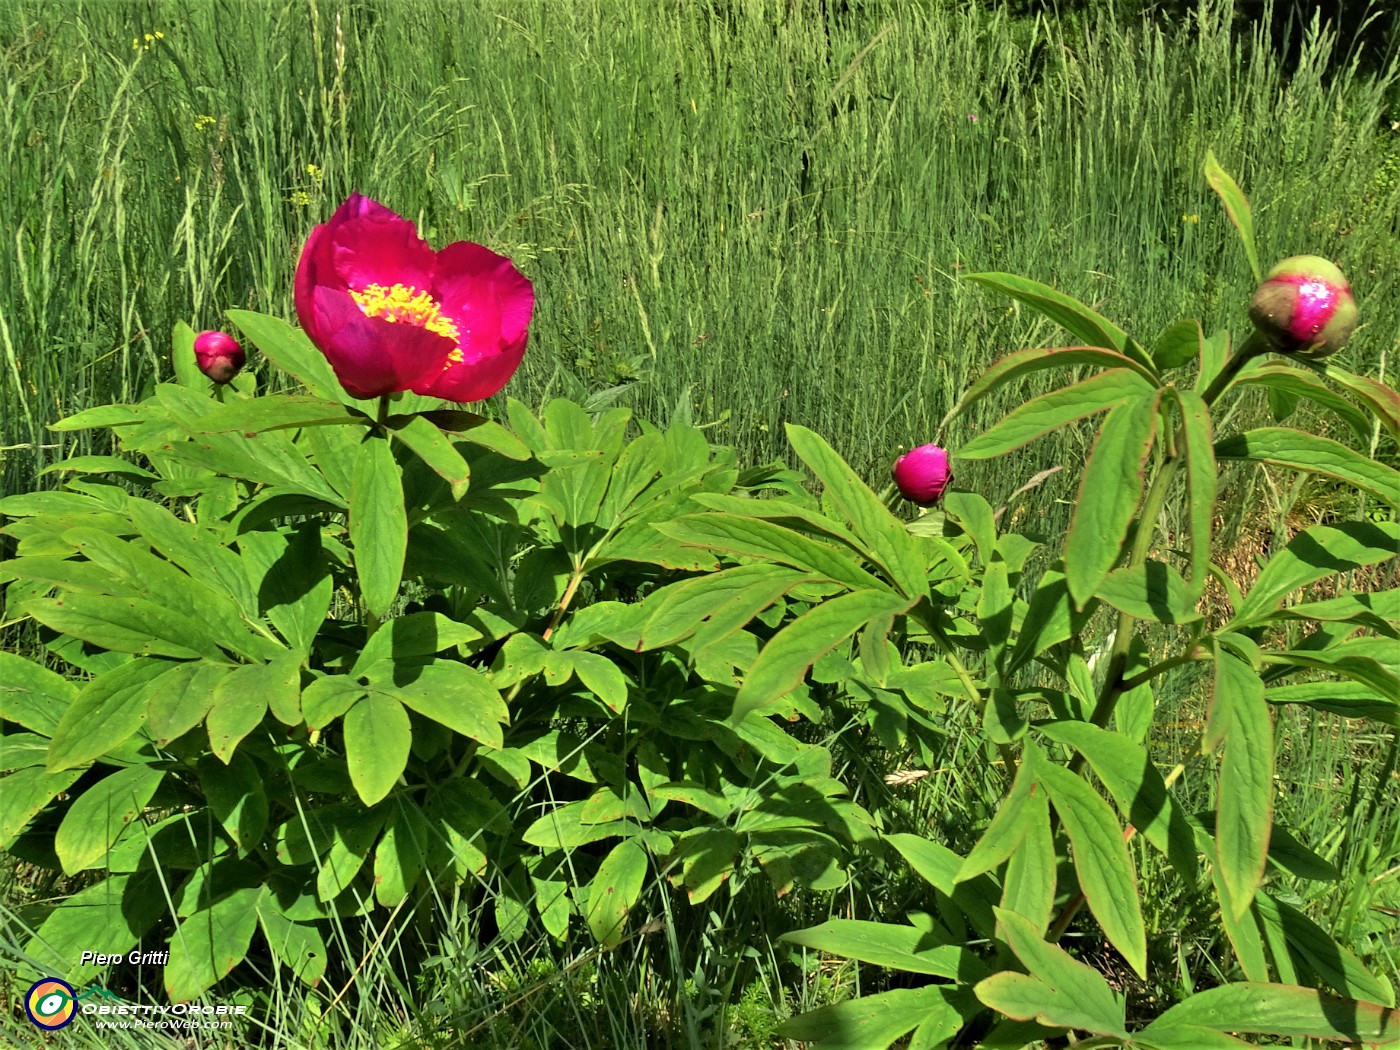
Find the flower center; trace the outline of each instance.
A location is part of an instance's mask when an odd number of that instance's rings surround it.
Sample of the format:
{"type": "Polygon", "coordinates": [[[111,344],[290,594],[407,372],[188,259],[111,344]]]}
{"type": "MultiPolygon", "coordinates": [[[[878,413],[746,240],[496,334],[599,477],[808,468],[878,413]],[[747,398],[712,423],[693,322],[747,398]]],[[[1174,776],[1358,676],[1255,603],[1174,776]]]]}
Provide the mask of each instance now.
{"type": "MultiPolygon", "coordinates": [[[[429,292],[396,283],[390,286],[373,283],[358,291],[351,289],[349,293],[367,317],[380,318],[389,323],[403,323],[423,328],[450,339],[455,343],[459,342],[460,333],[454,320],[443,314],[440,305],[429,292]]],[[[460,350],[456,349],[452,352],[460,357],[460,350]]]]}

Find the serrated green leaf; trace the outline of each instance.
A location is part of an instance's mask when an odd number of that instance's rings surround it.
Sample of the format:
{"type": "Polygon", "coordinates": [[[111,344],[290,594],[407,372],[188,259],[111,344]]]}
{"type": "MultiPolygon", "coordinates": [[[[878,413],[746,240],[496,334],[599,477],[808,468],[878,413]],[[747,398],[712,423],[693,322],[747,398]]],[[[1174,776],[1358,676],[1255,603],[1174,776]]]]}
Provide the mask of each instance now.
{"type": "Polygon", "coordinates": [[[1156,437],[1157,391],[1119,405],[1108,412],[1093,445],[1082,481],[1064,551],[1065,574],[1071,596],[1081,610],[1098,589],[1118,559],[1143,491],[1145,464],[1156,437]]]}

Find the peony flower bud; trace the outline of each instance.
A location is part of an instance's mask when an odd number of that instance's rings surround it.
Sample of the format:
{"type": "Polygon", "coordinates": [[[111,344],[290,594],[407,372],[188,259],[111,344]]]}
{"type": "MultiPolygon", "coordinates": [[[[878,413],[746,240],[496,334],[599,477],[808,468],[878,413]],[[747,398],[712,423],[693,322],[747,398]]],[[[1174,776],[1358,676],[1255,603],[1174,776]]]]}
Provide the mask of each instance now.
{"type": "Polygon", "coordinates": [[[246,355],[238,342],[230,336],[220,331],[204,331],[195,338],[194,349],[199,370],[216,383],[222,385],[231,381],[244,366],[246,355]]]}
{"type": "Polygon", "coordinates": [[[1271,270],[1254,294],[1249,309],[1251,320],[1277,352],[1311,360],[1323,359],[1341,349],[1356,327],[1358,312],[1349,284],[1339,268],[1328,260],[1315,256],[1295,256],[1284,260],[1271,270]]]}
{"type": "Polygon", "coordinates": [[[911,450],[896,461],[893,468],[893,477],[897,487],[904,498],[922,506],[928,506],[937,502],[952,479],[948,453],[945,449],[933,444],[926,444],[911,450]]]}

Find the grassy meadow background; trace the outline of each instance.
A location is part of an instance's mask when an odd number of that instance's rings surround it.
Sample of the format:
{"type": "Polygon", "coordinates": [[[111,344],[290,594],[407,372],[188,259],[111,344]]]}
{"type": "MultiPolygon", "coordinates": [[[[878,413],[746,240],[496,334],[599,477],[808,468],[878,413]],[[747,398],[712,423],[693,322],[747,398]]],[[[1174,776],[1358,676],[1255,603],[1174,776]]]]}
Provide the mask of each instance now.
{"type": "MultiPolygon", "coordinates": [[[[537,305],[526,362],[506,392],[535,406],[556,395],[623,404],[655,422],[688,416],[750,464],[787,456],[782,423],[813,426],[878,488],[900,448],[929,441],[967,382],[1000,353],[1067,338],[1033,315],[958,279],[983,269],[1025,274],[1083,299],[1145,341],[1182,316],[1242,331],[1251,283],[1247,263],[1200,169],[1211,148],[1253,202],[1262,262],[1307,252],[1334,258],[1351,278],[1364,323],[1342,357],[1349,370],[1390,378],[1400,363],[1400,72],[1393,40],[1359,67],[1324,34],[1309,34],[1287,69],[1258,33],[1218,1],[1152,23],[1101,8],[1061,19],[1021,16],[987,4],[771,0],[415,0],[411,2],[15,0],[0,6],[4,162],[0,176],[0,492],[51,484],[40,472],[92,438],[47,431],[47,423],[93,404],[137,398],[166,377],[174,323],[213,329],[232,306],[291,316],[292,273],[303,238],[355,189],[414,219],[431,243],[473,239],[511,256],[536,285],[537,305]]],[[[436,1000],[484,1019],[478,1045],[639,1047],[660,1030],[681,1047],[774,1046],[774,1020],[851,992],[860,970],[792,972],[751,931],[772,936],[828,913],[870,917],[898,905],[897,877],[876,871],[837,900],[808,898],[747,916],[717,911],[691,948],[563,958],[548,944],[498,950],[465,939],[440,984],[416,996],[396,983],[389,951],[361,976],[366,990],[338,1045],[394,1046],[416,1018],[404,1003],[436,1000]]],[[[1299,904],[1385,974],[1400,972],[1396,737],[1292,708],[1281,713],[1281,814],[1345,872],[1345,882],[1299,904]]],[[[1315,482],[1238,474],[1234,520],[1220,522],[1220,560],[1248,575],[1254,551],[1306,523],[1358,514],[1356,498],[1315,482]]],[[[999,503],[1039,470],[1066,463],[1024,506],[1051,533],[1066,524],[1088,438],[1037,442],[1014,459],[960,467],[957,481],[999,503]]],[[[995,804],[997,781],[959,775],[955,766],[910,794],[861,800],[911,829],[995,804]]],[[[1176,939],[1182,974],[1157,976],[1167,996],[1218,947],[1205,916],[1151,913],[1176,939]]],[[[274,983],[279,1037],[314,1027],[325,1007],[274,983]]],[[[1004,399],[956,421],[946,441],[954,447],[1017,402],[1004,399]]],[[[1179,680],[1184,734],[1192,733],[1191,681],[1179,680]]],[[[1181,790],[1205,809],[1211,786],[1186,780],[1181,790]]],[[[0,643],[23,645],[22,625],[0,623],[0,643]]],[[[1139,854],[1145,883],[1159,861],[1139,854]]]]}

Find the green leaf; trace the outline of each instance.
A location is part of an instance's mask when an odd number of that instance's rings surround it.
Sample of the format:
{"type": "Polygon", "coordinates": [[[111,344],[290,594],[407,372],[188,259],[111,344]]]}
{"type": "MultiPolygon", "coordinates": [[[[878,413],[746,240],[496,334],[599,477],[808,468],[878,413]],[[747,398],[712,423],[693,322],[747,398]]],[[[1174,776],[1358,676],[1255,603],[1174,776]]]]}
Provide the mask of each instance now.
{"type": "Polygon", "coordinates": [[[357,792],[366,805],[373,805],[387,795],[406,768],[411,744],[411,724],[402,704],[391,696],[376,690],[356,702],[343,717],[347,763],[352,782],[357,792]]]}
{"type": "Polygon", "coordinates": [[[387,439],[372,435],[360,445],[356,456],[352,478],[349,525],[363,602],[373,616],[383,619],[397,596],[406,554],[408,525],[400,471],[387,439]]]}
{"type": "Polygon", "coordinates": [[[1220,165],[1212,151],[1207,150],[1204,171],[1208,184],[1220,197],[1230,220],[1237,229],[1256,284],[1263,282],[1263,273],[1260,266],[1255,245],[1251,209],[1245,196],[1234,180],[1220,165]]]}
{"type": "Polygon", "coordinates": [[[988,975],[986,967],[977,957],[960,946],[941,943],[938,937],[928,931],[911,926],[861,920],[831,919],[817,926],[782,934],[778,939],[818,951],[888,968],[968,982],[988,975]]]}
{"type": "Polygon", "coordinates": [[[951,901],[961,914],[968,918],[981,936],[992,937],[995,922],[993,910],[998,898],[994,884],[985,876],[960,884],[955,881],[964,859],[946,847],[920,836],[906,833],[896,833],[883,836],[883,841],[894,847],[917,874],[951,901]]]}
{"type": "Polygon", "coordinates": [[[1236,608],[1235,615],[1225,629],[1231,630],[1266,619],[1288,594],[1322,578],[1362,567],[1381,563],[1393,558],[1400,543],[1400,524],[1384,521],[1312,526],[1297,534],[1283,549],[1269,558],[1243,603],[1236,608]]]}
{"type": "Polygon", "coordinates": [[[859,590],[827,600],[793,620],[769,640],[748,672],[735,698],[729,722],[739,722],[751,712],[786,695],[799,684],[815,661],[853,635],[873,619],[905,613],[914,603],[911,598],[882,590],[859,590]]]}
{"type": "Polygon", "coordinates": [[[1016,644],[1005,670],[1008,675],[1022,667],[1036,656],[1056,645],[1078,635],[1084,628],[1097,604],[1093,603],[1077,612],[1070,598],[1062,563],[1057,562],[1043,573],[1024,614],[1016,644]]]}
{"type": "Polygon", "coordinates": [[[1146,936],[1134,866],[1124,839],[1123,830],[1109,805],[1080,777],[1053,763],[1043,763],[1040,774],[1069,838],[1076,872],[1087,903],[1109,941],[1120,951],[1139,976],[1146,975],[1146,936]]]}
{"type": "Polygon", "coordinates": [[[757,563],[735,567],[669,584],[651,593],[640,605],[647,612],[641,631],[641,650],[650,650],[673,644],[704,629],[707,644],[724,638],[738,630],[795,586],[812,581],[814,577],[797,570],[765,563],[757,563]]]}
{"type": "Polygon", "coordinates": [[[390,417],[389,425],[394,437],[408,447],[427,466],[456,489],[464,489],[470,478],[470,466],[448,437],[431,422],[420,415],[390,417]]]}
{"type": "Polygon", "coordinates": [[[765,520],[714,513],[681,516],[668,521],[655,523],[656,530],[683,543],[710,551],[719,551],[776,562],[846,585],[854,590],[882,588],[881,581],[831,546],[787,528],[765,520]]]}
{"type": "Polygon", "coordinates": [[[1363,402],[1393,441],[1400,441],[1400,394],[1390,386],[1366,376],[1353,374],[1329,362],[1325,367],[1325,374],[1363,402]]]}
{"type": "Polygon", "coordinates": [[[161,677],[178,665],[166,660],[138,659],[124,664],[89,681],[64,713],[54,732],[47,765],[49,771],[54,772],[86,765],[99,756],[118,747],[138,731],[146,721],[148,705],[161,690],[161,677]]]}
{"type": "Polygon", "coordinates": [[[1121,813],[1141,832],[1148,842],[1166,856],[1188,885],[1194,885],[1199,873],[1192,829],[1188,815],[1168,792],[1164,781],[1145,748],[1122,735],[1083,722],[1061,721],[1037,725],[1039,732],[1050,739],[1072,746],[1083,755],[1118,806],[1121,813]]]}
{"type": "Polygon", "coordinates": [[[1298,909],[1262,891],[1256,895],[1255,906],[1263,919],[1281,930],[1291,952],[1320,978],[1337,991],[1348,996],[1365,999],[1389,1007],[1395,1007],[1394,991],[1387,983],[1374,977],[1354,954],[1298,909]]]}
{"type": "Polygon", "coordinates": [[[48,429],[59,432],[125,426],[145,422],[158,409],[148,404],[134,405],[113,404],[96,406],[65,418],[49,425],[48,429]]]}
{"type": "Polygon", "coordinates": [[[383,622],[375,635],[366,642],[349,673],[353,675],[361,674],[381,661],[404,663],[424,656],[428,656],[482,639],[481,630],[437,612],[415,612],[383,622]]]}
{"type": "Polygon", "coordinates": [[[1193,603],[1199,599],[1209,577],[1211,547],[1217,487],[1217,471],[1213,450],[1212,422],[1209,407],[1197,393],[1175,388],[1173,392],[1181,412],[1181,447],[1179,451],[1185,458],[1189,507],[1189,535],[1191,566],[1191,579],[1188,593],[1193,603]]]}
{"type": "Polygon", "coordinates": [[[374,867],[376,900],[385,907],[395,907],[405,900],[417,883],[423,871],[432,833],[427,820],[416,803],[405,803],[401,798],[391,812],[383,836],[376,847],[374,867]]]}
{"type": "Polygon", "coordinates": [[[1150,1035],[1154,1028],[1189,1024],[1231,1031],[1301,1038],[1329,1039],[1349,1043],[1367,1043],[1382,1046],[1395,1044],[1400,1027],[1400,1011],[1371,1003],[1332,996],[1297,986],[1252,982],[1242,982],[1218,986],[1195,994],[1167,1010],[1143,1032],[1150,1035]]]}
{"type": "Polygon", "coordinates": [[[133,875],[121,874],[108,877],[68,898],[49,914],[35,935],[24,948],[23,957],[44,972],[67,975],[74,983],[91,976],[91,969],[85,975],[78,965],[81,952],[101,943],[103,953],[126,953],[167,912],[166,895],[159,872],[149,871],[133,875]]]}
{"type": "Polygon", "coordinates": [[[72,804],[58,828],[54,840],[54,848],[63,866],[64,874],[71,875],[97,865],[130,824],[139,819],[166,774],[163,770],[142,766],[133,766],[110,774],[88,789],[72,804]]]}
{"type": "Polygon", "coordinates": [[[1081,610],[1096,592],[1118,558],[1142,495],[1146,460],[1154,443],[1157,417],[1157,395],[1156,391],[1113,408],[1105,419],[1096,438],[1083,477],[1064,551],[1065,572],[1070,594],[1081,610]]]}
{"type": "Polygon", "coordinates": [[[193,421],[191,428],[196,433],[242,432],[247,436],[271,430],[350,424],[364,427],[371,422],[365,414],[337,402],[313,396],[290,394],[272,394],[219,405],[193,421]]]}
{"type": "Polygon", "coordinates": [[[1154,344],[1151,353],[1153,363],[1159,369],[1169,369],[1183,366],[1199,358],[1204,337],[1199,322],[1193,319],[1184,319],[1173,324],[1165,330],[1154,344]]]}
{"type": "Polygon", "coordinates": [[[1020,844],[1009,856],[1003,881],[1002,908],[1019,914],[1029,919],[1034,927],[1043,934],[1048,929],[1056,895],[1058,861],[1050,821],[1048,801],[1043,791],[1030,797],[1026,831],[1020,844]]]}
{"type": "Polygon", "coordinates": [[[980,982],[974,990],[979,1000],[989,1007],[1017,1020],[1034,1020],[1053,1027],[1072,1028],[1105,1035],[1126,1035],[1125,1002],[1097,971],[1074,958],[1057,945],[1046,943],[1030,921],[1018,914],[998,908],[995,912],[1000,931],[1015,955],[1030,970],[1030,976],[1004,971],[980,982]]]}
{"type": "Polygon", "coordinates": [[[1127,369],[1118,368],[1100,373],[1088,379],[1037,397],[1014,410],[993,426],[976,436],[954,454],[960,459],[982,459],[1004,454],[1069,424],[1133,400],[1155,397],[1156,390],[1139,375],[1127,369]]]}
{"type": "Polygon", "coordinates": [[[346,675],[328,675],[313,681],[302,693],[302,713],[308,728],[313,731],[323,730],[365,695],[368,690],[357,679],[346,675]]]}
{"type": "Polygon", "coordinates": [[[1236,381],[1236,385],[1262,385],[1272,392],[1281,393],[1292,398],[1305,397],[1332,412],[1342,419],[1361,442],[1370,442],[1372,426],[1369,416],[1355,407],[1351,402],[1333,391],[1310,373],[1285,363],[1264,363],[1244,371],[1236,381]]]}
{"type": "Polygon", "coordinates": [[[615,948],[623,939],[627,916],[639,898],[648,868],[647,853],[638,840],[629,838],[617,844],[603,860],[589,887],[588,907],[585,917],[590,930],[604,948],[615,948]]]}
{"type": "Polygon", "coordinates": [[[1359,681],[1319,681],[1280,686],[1269,685],[1266,692],[1266,701],[1277,704],[1294,703],[1318,708],[1350,718],[1368,718],[1393,726],[1400,726],[1400,699],[1393,695],[1377,694],[1373,688],[1359,681]]]}
{"type": "Polygon", "coordinates": [[[499,748],[503,745],[502,724],[508,721],[508,711],[500,692],[479,669],[449,661],[440,661],[414,669],[415,678],[398,685],[371,676],[374,692],[412,709],[420,714],[488,747],[499,748]]]}
{"type": "Polygon", "coordinates": [[[299,381],[317,398],[351,401],[343,390],[328,361],[303,332],[276,318],[244,310],[228,310],[226,315],[277,367],[299,381]]]}
{"type": "Polygon", "coordinates": [[[228,661],[216,639],[199,623],[192,623],[188,616],[146,599],[137,597],[116,597],[68,590],[61,598],[34,598],[23,603],[23,610],[44,625],[102,648],[137,655],[189,658],[205,657],[215,661],[228,661]]]}
{"type": "Polygon", "coordinates": [[[1039,282],[1011,274],[989,272],[968,275],[965,279],[976,282],[1024,303],[1067,330],[1087,346],[1113,349],[1134,359],[1150,372],[1150,364],[1141,348],[1120,328],[1080,302],[1039,282]]]}
{"type": "Polygon", "coordinates": [[[275,665],[245,665],[223,676],[215,686],[213,700],[205,721],[212,751],[223,762],[228,763],[238,745],[261,721],[268,708],[269,669],[275,670],[275,665]]]}
{"type": "Polygon", "coordinates": [[[200,759],[197,766],[200,784],[211,811],[243,856],[256,848],[267,825],[269,809],[262,773],[246,754],[238,753],[226,764],[216,756],[206,755],[200,759]]]}
{"type": "Polygon", "coordinates": [[[264,891],[261,887],[241,887],[215,900],[207,907],[195,912],[182,922],[171,941],[170,956],[164,975],[165,992],[173,1002],[185,1002],[203,993],[228,974],[245,958],[258,922],[257,905],[264,891]]]}
{"type": "Polygon", "coordinates": [[[1215,660],[1216,671],[1208,726],[1220,726],[1218,739],[1223,741],[1225,750],[1220,773],[1216,833],[1220,869],[1234,905],[1234,917],[1241,918],[1250,906],[1264,873],[1272,823],[1274,786],[1273,730],[1261,680],[1251,667],[1227,653],[1220,653],[1215,660]]]}
{"type": "Polygon", "coordinates": [[[317,635],[326,621],[334,588],[334,581],[328,567],[319,525],[311,520],[291,527],[290,531],[243,533],[238,540],[244,566],[259,607],[295,651],[305,656],[311,652],[317,635]]]}
{"type": "Polygon", "coordinates": [[[1201,620],[1202,614],[1195,608],[1200,595],[1180,575],[1174,567],[1156,559],[1149,560],[1110,572],[1098,586],[1095,595],[1111,606],[1140,620],[1169,624],[1186,624],[1201,620]]]}
{"type": "Polygon", "coordinates": [[[1241,1047],[1247,1048],[1251,1045],[1218,1030],[1195,1025],[1169,1025],[1160,1027],[1154,1024],[1148,1028],[1139,1030],[1133,1034],[1132,1046],[1148,1048],[1152,1050],[1230,1050],[1241,1047]]]}
{"type": "Polygon", "coordinates": [[[328,960],[327,948],[319,931],[315,926],[295,923],[283,914],[272,891],[265,889],[258,901],[256,911],[265,938],[272,953],[302,981],[313,988],[319,984],[324,975],[328,960]]]}
{"type": "Polygon", "coordinates": [[[311,809],[300,810],[279,829],[277,851],[278,862],[291,865],[317,864],[317,896],[322,901],[330,901],[348,888],[367,858],[371,847],[380,832],[386,816],[384,809],[368,810],[359,799],[311,809]]]}
{"type": "Polygon", "coordinates": [[[857,473],[815,432],[795,424],[785,424],[786,435],[794,450],[824,486],[824,496],[850,523],[856,535],[868,548],[870,559],[881,565],[892,581],[907,597],[919,597],[928,593],[927,567],[916,542],[857,473]]]}
{"type": "Polygon", "coordinates": [[[1335,478],[1367,492],[1394,509],[1400,509],[1400,470],[1371,458],[1335,441],[1288,428],[1257,428],[1217,442],[1215,452],[1217,459],[1245,459],[1335,478]]]}
{"type": "Polygon", "coordinates": [[[0,782],[4,786],[0,793],[0,849],[8,849],[18,835],[25,830],[31,820],[60,793],[66,791],[84,773],[80,768],[51,773],[39,765],[15,769],[9,747],[0,754],[0,768],[13,769],[0,782]]]}
{"type": "Polygon", "coordinates": [[[114,474],[132,480],[147,480],[158,479],[158,475],[117,456],[96,455],[73,456],[45,468],[39,472],[39,477],[53,473],[78,473],[103,475],[114,474]]]}
{"type": "Polygon", "coordinates": [[[955,989],[945,985],[930,985],[915,989],[899,989],[820,1008],[784,1022],[776,1032],[781,1038],[802,1041],[814,1050],[885,1050],[908,1033],[924,1025],[938,1026],[955,1034],[964,1018],[955,1004],[960,996],[955,989]]]}
{"type": "Polygon", "coordinates": [[[1020,764],[1010,790],[999,806],[992,820],[958,870],[955,881],[962,882],[997,868],[1018,849],[1038,815],[1038,808],[1032,804],[1033,796],[1044,794],[1036,781],[1036,763],[1031,759],[1020,764]]]}
{"type": "Polygon", "coordinates": [[[1133,359],[1111,350],[1087,346],[1044,349],[1024,349],[998,359],[975,380],[945,419],[945,424],[960,414],[978,400],[1014,379],[1036,371],[1052,368],[1087,365],[1116,370],[1126,369],[1137,373],[1149,388],[1157,386],[1157,378],[1153,372],[1133,359]]]}
{"type": "Polygon", "coordinates": [[[67,708],[78,695],[78,687],[58,674],[32,661],[0,649],[0,720],[14,722],[45,736],[53,736],[67,708]]]}

